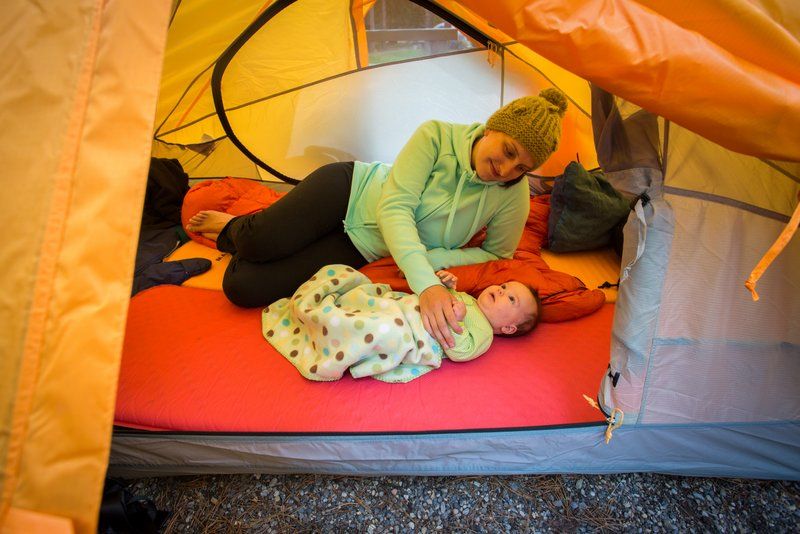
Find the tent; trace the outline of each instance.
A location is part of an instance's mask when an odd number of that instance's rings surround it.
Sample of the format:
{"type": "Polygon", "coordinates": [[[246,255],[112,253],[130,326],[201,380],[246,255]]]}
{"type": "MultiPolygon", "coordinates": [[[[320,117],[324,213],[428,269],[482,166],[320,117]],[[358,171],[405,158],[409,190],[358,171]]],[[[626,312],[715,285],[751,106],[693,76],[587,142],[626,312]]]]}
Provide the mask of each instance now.
{"type": "MultiPolygon", "coordinates": [[[[744,278],[789,221],[800,191],[800,13],[791,1],[640,0],[416,2],[462,32],[455,38],[446,23],[431,41],[430,61],[391,57],[370,59],[366,39],[394,43],[392,30],[367,32],[365,22],[380,5],[370,1],[182,2],[108,3],[83,0],[44,8],[14,0],[5,11],[2,101],[6,236],[3,247],[0,380],[2,487],[0,522],[7,531],[93,531],[110,450],[116,386],[149,155],[178,157],[193,177],[232,175],[296,179],[321,162],[349,157],[385,159],[421,118],[469,120],[545,83],[564,88],[572,104],[561,152],[540,173],[551,173],[577,155],[588,166],[596,161],[640,198],[626,226],[623,271],[607,375],[598,377],[600,406],[609,413],[621,409],[625,418],[607,447],[595,428],[548,429],[515,434],[491,433],[459,439],[482,462],[517,462],[517,472],[605,472],[647,470],[694,474],[800,479],[800,249],[795,238],[760,279],[758,303],[743,289],[744,278]],[[594,129],[588,115],[601,113],[606,120],[594,129]],[[616,96],[592,92],[584,79],[616,96]]],[[[416,472],[401,458],[397,463],[359,472],[416,472]]],[[[324,442],[332,457],[350,445],[342,438],[324,442]]],[[[437,436],[419,436],[408,445],[418,452],[437,436]]],[[[315,444],[297,439],[288,444],[301,449],[315,444]]]]}

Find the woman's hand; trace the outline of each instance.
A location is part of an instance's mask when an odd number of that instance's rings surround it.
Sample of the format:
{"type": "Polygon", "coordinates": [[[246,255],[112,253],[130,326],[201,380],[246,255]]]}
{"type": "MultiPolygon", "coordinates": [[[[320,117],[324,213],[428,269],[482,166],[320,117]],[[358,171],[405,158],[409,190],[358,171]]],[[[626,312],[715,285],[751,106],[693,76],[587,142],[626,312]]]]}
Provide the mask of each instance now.
{"type": "Polygon", "coordinates": [[[443,347],[450,348],[454,347],[454,340],[451,329],[459,333],[463,331],[457,320],[454,310],[454,304],[458,300],[450,294],[444,286],[435,285],[427,288],[420,295],[420,310],[424,327],[443,347]]]}

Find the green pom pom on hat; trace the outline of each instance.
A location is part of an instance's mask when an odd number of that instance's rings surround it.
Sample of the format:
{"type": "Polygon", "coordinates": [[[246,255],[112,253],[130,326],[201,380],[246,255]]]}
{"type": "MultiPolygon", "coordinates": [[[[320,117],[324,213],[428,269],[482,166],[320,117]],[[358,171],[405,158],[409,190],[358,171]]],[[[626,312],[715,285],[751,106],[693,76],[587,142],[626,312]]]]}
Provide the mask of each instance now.
{"type": "Polygon", "coordinates": [[[534,169],[542,165],[558,147],[562,129],[561,122],[567,108],[567,100],[564,93],[554,88],[548,88],[541,91],[538,96],[529,96],[518,98],[496,111],[486,122],[486,128],[504,133],[512,137],[528,150],[534,161],[534,169]]]}

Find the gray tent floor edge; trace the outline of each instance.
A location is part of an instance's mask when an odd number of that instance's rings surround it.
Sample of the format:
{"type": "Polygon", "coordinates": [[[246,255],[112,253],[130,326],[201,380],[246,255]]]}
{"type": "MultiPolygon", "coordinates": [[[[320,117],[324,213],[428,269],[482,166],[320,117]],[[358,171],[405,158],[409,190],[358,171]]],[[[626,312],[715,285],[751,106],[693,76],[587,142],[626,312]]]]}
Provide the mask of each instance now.
{"type": "Polygon", "coordinates": [[[581,423],[574,423],[555,425],[516,427],[485,428],[438,430],[402,431],[334,431],[305,432],[301,431],[293,432],[252,432],[198,431],[150,430],[133,428],[115,424],[114,429],[114,435],[128,435],[211,436],[249,436],[253,437],[262,436],[267,437],[290,436],[406,436],[424,435],[471,434],[490,432],[524,432],[528,431],[603,426],[607,424],[603,421],[589,421],[581,423]]]}
{"type": "Polygon", "coordinates": [[[595,474],[630,472],[655,472],[680,475],[800,480],[800,421],[777,421],[760,423],[699,423],[670,425],[640,424],[622,427],[616,430],[611,441],[606,445],[601,425],[528,430],[417,434],[323,435],[199,435],[168,433],[114,433],[108,469],[112,476],[131,477],[247,473],[305,473],[360,476],[402,475],[413,476],[546,474],[566,473],[595,474]]]}

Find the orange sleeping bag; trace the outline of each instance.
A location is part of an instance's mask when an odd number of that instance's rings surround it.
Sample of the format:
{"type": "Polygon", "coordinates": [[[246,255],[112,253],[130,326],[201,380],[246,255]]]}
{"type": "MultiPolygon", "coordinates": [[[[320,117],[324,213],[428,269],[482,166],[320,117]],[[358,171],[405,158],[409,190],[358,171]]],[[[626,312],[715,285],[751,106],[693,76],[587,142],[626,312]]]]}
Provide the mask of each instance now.
{"type": "MultiPolygon", "coordinates": [[[[488,286],[503,283],[513,279],[525,283],[538,290],[542,303],[542,322],[558,322],[578,318],[598,310],[605,302],[605,294],[597,289],[588,289],[577,277],[550,269],[539,253],[547,237],[547,224],[550,208],[548,195],[531,197],[531,208],[519,246],[512,259],[506,259],[449,268],[458,278],[458,289],[475,296],[488,286]]],[[[270,205],[283,195],[255,181],[233,178],[226,178],[221,180],[209,180],[194,185],[185,196],[182,211],[182,222],[185,227],[189,218],[199,211],[211,209],[237,215],[244,215],[256,212],[270,205]]],[[[367,265],[360,270],[374,282],[389,284],[394,290],[410,292],[409,286],[392,258],[383,258],[367,265]]],[[[202,244],[215,248],[215,242],[195,233],[188,232],[190,238],[202,244]]],[[[478,246],[484,238],[484,233],[480,232],[466,246],[478,246]]]]}

